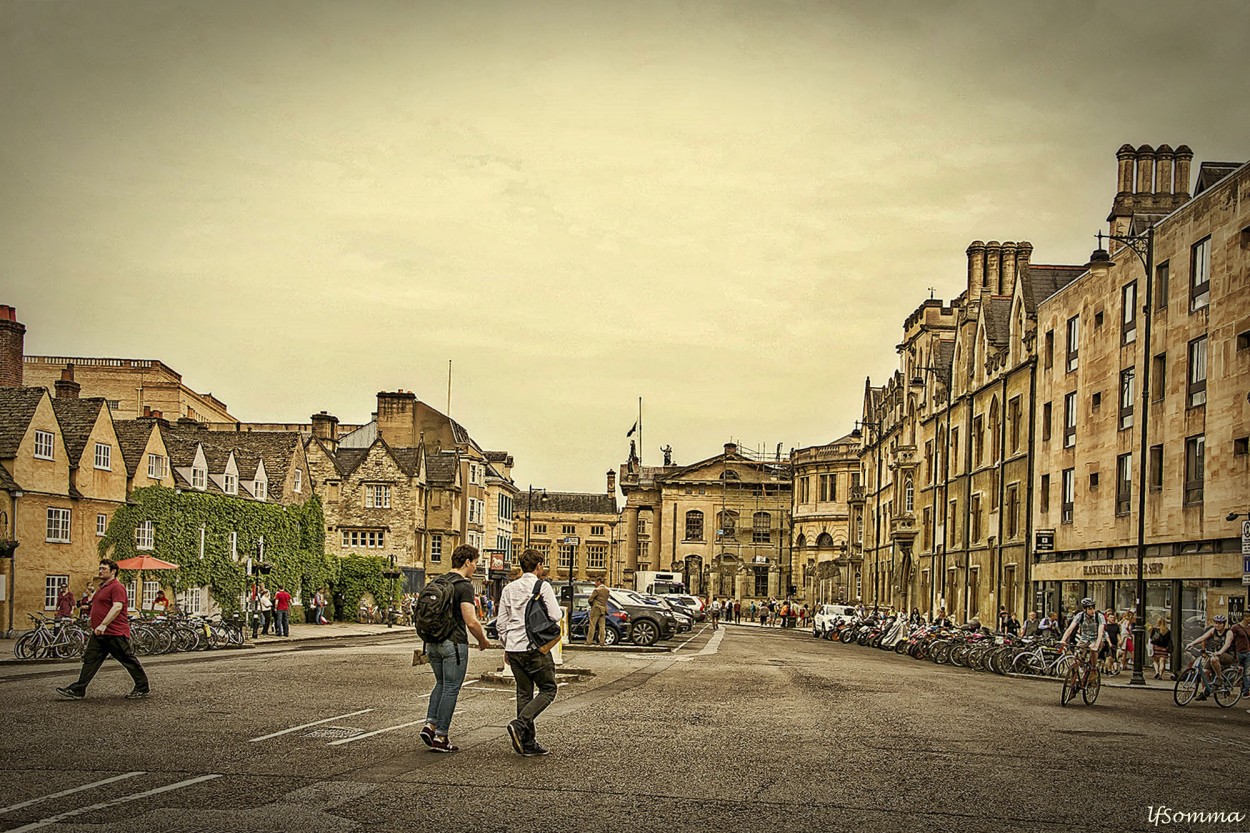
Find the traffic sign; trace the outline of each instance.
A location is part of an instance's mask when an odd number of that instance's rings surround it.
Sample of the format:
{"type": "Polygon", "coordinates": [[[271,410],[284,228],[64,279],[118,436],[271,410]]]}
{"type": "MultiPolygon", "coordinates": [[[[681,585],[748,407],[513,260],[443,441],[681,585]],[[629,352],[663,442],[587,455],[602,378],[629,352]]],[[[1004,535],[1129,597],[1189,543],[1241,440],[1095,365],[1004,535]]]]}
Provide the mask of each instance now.
{"type": "Polygon", "coordinates": [[[1248,520],[1243,522],[1241,539],[1241,549],[1243,556],[1250,556],[1250,520],[1248,520]]]}

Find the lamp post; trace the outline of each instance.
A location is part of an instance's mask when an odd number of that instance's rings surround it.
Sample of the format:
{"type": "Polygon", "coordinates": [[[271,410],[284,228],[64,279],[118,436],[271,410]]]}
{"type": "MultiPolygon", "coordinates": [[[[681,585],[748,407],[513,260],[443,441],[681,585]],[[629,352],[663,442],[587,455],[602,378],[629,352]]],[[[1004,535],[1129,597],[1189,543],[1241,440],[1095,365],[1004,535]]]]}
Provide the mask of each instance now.
{"type": "Polygon", "coordinates": [[[8,585],[6,589],[7,627],[4,638],[12,638],[14,634],[15,572],[16,565],[15,552],[20,543],[16,540],[16,500],[22,495],[20,491],[10,493],[13,500],[14,517],[13,522],[14,529],[12,537],[8,536],[9,519],[6,513],[0,511],[0,531],[5,535],[5,539],[0,541],[0,558],[8,560],[8,585]]]}
{"type": "Polygon", "coordinates": [[[1129,685],[1145,686],[1143,670],[1145,658],[1145,588],[1144,569],[1146,492],[1148,485],[1146,466],[1148,451],[1149,404],[1152,321],[1152,303],[1154,244],[1154,226],[1150,223],[1144,233],[1121,235],[1097,233],[1098,247],[1092,254],[1087,267],[1092,275],[1099,279],[1105,278],[1114,264],[1109,253],[1102,247],[1103,237],[1122,243],[1138,257],[1144,268],[1144,299],[1142,307],[1144,322],[1143,342],[1141,346],[1141,414],[1137,421],[1140,426],[1138,493],[1138,520],[1136,554],[1136,583],[1137,595],[1136,618],[1133,629],[1134,648],[1133,673],[1129,685]]]}
{"type": "Polygon", "coordinates": [[[248,571],[252,578],[251,605],[251,619],[252,639],[257,639],[259,635],[260,620],[258,591],[259,575],[268,575],[272,569],[270,565],[264,563],[264,539],[261,535],[257,543],[257,556],[255,565],[249,558],[248,565],[248,571]]]}
{"type": "MultiPolygon", "coordinates": [[[[528,550],[530,542],[530,530],[532,510],[535,490],[531,483],[528,488],[525,521],[524,548],[528,550]]],[[[548,500],[546,489],[539,489],[540,501],[545,504],[548,500]]]]}
{"type": "Polygon", "coordinates": [[[389,555],[389,570],[383,571],[382,576],[390,581],[390,595],[386,610],[387,625],[388,629],[393,628],[395,617],[395,581],[401,576],[401,572],[396,569],[396,557],[393,553],[389,555]]]}

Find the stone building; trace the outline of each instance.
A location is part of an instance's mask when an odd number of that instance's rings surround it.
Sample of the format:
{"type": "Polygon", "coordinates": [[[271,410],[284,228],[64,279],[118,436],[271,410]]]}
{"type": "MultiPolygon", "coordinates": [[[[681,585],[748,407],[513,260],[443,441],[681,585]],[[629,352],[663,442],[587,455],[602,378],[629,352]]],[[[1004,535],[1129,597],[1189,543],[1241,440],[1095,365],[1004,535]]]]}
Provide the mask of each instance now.
{"type": "Polygon", "coordinates": [[[514,521],[519,527],[520,537],[513,538],[513,560],[518,559],[528,533],[529,546],[546,556],[551,580],[556,583],[569,580],[570,570],[575,581],[590,581],[602,577],[609,585],[620,586],[625,572],[619,558],[618,533],[619,514],[616,497],[615,472],[608,472],[606,493],[560,492],[538,489],[521,493],[516,496],[514,521]]]}
{"type": "Polygon", "coordinates": [[[24,359],[25,384],[52,389],[66,365],[73,365],[75,377],[85,396],[104,398],[117,419],[133,419],[148,411],[159,411],[172,420],[184,417],[198,421],[235,422],[225,404],[210,393],[199,393],[185,384],[180,374],[159,360],[90,357],[38,356],[26,355],[24,359]]]}
{"type": "Polygon", "coordinates": [[[623,583],[632,586],[634,571],[667,570],[683,573],[687,589],[692,593],[749,600],[796,595],[798,590],[790,543],[792,476],[790,461],[761,459],[741,451],[735,443],[726,443],[723,453],[687,466],[643,467],[633,454],[621,470],[621,489],[626,499],[622,520],[625,542],[623,583]]]}
{"type": "Polygon", "coordinates": [[[1136,247],[1114,239],[1091,259],[1087,272],[1039,305],[1039,332],[1043,333],[1037,395],[1042,404],[1037,425],[1036,523],[1046,540],[1031,571],[1037,607],[1069,614],[1082,596],[1091,595],[1102,607],[1136,607],[1139,546],[1150,621],[1165,615],[1186,641],[1214,614],[1241,611],[1246,603],[1238,519],[1250,508],[1250,282],[1250,164],[1202,163],[1190,196],[1190,149],[1126,145],[1119,150],[1117,188],[1108,222],[1111,234],[1136,239],[1136,247]]]}
{"type": "Polygon", "coordinates": [[[859,441],[848,434],[828,444],[792,450],[790,456],[794,482],[793,490],[791,543],[796,570],[800,575],[798,597],[813,604],[851,600],[859,595],[857,577],[862,567],[862,554],[850,547],[852,491],[860,488],[859,441]]]}

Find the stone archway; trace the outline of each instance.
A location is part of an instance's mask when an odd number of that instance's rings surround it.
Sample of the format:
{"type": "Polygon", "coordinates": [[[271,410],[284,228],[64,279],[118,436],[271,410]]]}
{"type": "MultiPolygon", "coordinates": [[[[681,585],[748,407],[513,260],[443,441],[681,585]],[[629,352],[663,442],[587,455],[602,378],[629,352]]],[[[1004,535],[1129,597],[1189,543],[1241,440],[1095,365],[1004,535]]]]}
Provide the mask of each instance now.
{"type": "Polygon", "coordinates": [[[689,554],[683,560],[680,568],[682,572],[687,592],[693,595],[704,595],[704,562],[702,556],[695,554],[689,554]]]}

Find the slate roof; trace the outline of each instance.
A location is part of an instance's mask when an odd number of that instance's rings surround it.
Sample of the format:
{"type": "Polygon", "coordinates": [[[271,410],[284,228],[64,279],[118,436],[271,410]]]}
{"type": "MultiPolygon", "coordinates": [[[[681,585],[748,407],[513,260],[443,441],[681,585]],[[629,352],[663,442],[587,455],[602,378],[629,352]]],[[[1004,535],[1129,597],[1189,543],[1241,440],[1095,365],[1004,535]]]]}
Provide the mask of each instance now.
{"type": "Polygon", "coordinates": [[[1011,298],[1003,296],[994,296],[982,305],[982,314],[984,318],[987,338],[991,345],[998,347],[1006,346],[1009,340],[1011,307],[1011,298]]]}
{"type": "Polygon", "coordinates": [[[486,460],[491,463],[506,463],[510,460],[512,455],[506,451],[484,451],[483,453],[486,460]]]}
{"type": "Polygon", "coordinates": [[[118,437],[123,459],[126,465],[128,476],[133,477],[137,472],[152,432],[154,424],[152,420],[137,420],[115,420],[114,429],[118,437]]]}
{"type": "MultiPolygon", "coordinates": [[[[593,514],[616,515],[618,511],[615,496],[604,493],[599,494],[559,492],[547,491],[545,503],[542,499],[542,493],[536,490],[534,494],[533,512],[540,512],[550,514],[593,514]]],[[[514,512],[526,512],[530,496],[528,492],[517,494],[514,512]]]]}
{"type": "Polygon", "coordinates": [[[227,432],[209,431],[196,427],[160,425],[160,431],[170,455],[171,466],[178,468],[191,468],[197,445],[203,448],[210,474],[221,474],[233,452],[238,472],[240,487],[248,492],[263,460],[268,485],[267,498],[276,501],[282,500],[284,484],[302,439],[298,432],[227,432]]]}
{"type": "Polygon", "coordinates": [[[1221,162],[1203,162],[1200,166],[1197,177],[1194,193],[1195,197],[1212,187],[1221,180],[1238,170],[1245,163],[1221,162]]]}
{"type": "Polygon", "coordinates": [[[1040,303],[1053,295],[1075,280],[1087,271],[1084,266],[1062,265],[1047,265],[1029,264],[1025,278],[1021,283],[1022,295],[1027,313],[1034,316],[1040,303]]]}
{"type": "Polygon", "coordinates": [[[15,491],[21,488],[9,473],[7,469],[0,465],[0,489],[11,491],[15,491]]]}
{"type": "Polygon", "coordinates": [[[364,448],[340,448],[334,456],[336,464],[341,474],[345,477],[349,476],[362,463],[369,453],[369,447],[364,448]]]}
{"type": "Polygon", "coordinates": [[[338,446],[340,450],[345,448],[358,449],[368,449],[378,437],[377,421],[375,419],[351,432],[344,434],[338,438],[338,446]]]}
{"type": "Polygon", "coordinates": [[[951,380],[951,372],[955,346],[953,340],[940,340],[933,355],[933,360],[937,369],[939,378],[944,384],[949,385],[951,380]]]}
{"type": "Polygon", "coordinates": [[[427,482],[431,485],[450,486],[455,484],[459,455],[456,451],[444,451],[437,453],[427,453],[425,461],[427,482]]]}
{"type": "Polygon", "coordinates": [[[71,464],[77,465],[80,461],[91,432],[98,420],[101,408],[105,406],[105,400],[101,398],[71,399],[54,399],[52,405],[62,432],[71,464]]]}
{"type": "Polygon", "coordinates": [[[10,458],[15,457],[41,399],[47,394],[46,388],[38,387],[9,387],[0,389],[0,458],[10,458]]]}

